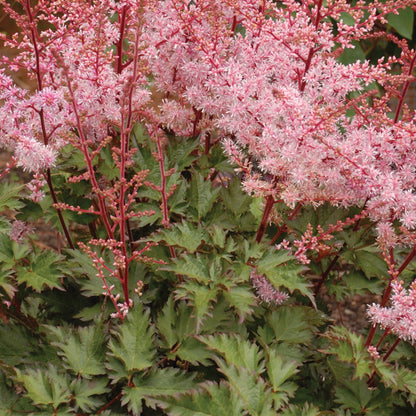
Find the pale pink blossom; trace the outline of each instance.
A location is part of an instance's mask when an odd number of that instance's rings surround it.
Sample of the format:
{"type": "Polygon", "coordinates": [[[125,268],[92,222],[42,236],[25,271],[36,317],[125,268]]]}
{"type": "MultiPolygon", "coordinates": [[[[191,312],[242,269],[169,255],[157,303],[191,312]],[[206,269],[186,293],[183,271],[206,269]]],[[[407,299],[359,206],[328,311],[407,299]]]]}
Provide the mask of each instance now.
{"type": "Polygon", "coordinates": [[[267,278],[263,275],[257,274],[259,273],[252,272],[250,277],[254,288],[255,288],[260,300],[265,302],[269,304],[273,304],[278,305],[282,303],[290,297],[287,294],[276,289],[274,287],[267,278]]]}
{"type": "Polygon", "coordinates": [[[11,240],[15,241],[19,243],[23,242],[27,235],[33,232],[33,227],[29,224],[20,220],[14,220],[12,223],[12,227],[9,234],[11,240]]]}
{"type": "Polygon", "coordinates": [[[386,329],[400,338],[414,343],[416,340],[416,280],[412,283],[409,290],[406,290],[403,286],[403,282],[399,281],[394,281],[392,284],[391,306],[387,307],[382,307],[375,304],[369,305],[367,312],[368,315],[373,324],[380,325],[382,329],[386,329]]]}

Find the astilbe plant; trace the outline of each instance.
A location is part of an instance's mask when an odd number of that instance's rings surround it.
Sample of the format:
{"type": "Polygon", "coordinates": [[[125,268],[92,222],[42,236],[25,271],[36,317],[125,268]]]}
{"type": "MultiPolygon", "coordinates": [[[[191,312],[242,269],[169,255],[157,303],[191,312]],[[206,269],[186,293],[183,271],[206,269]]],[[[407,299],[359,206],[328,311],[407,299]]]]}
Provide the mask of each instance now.
{"type": "MultiPolygon", "coordinates": [[[[366,61],[344,65],[337,59],[345,49],[357,47],[356,40],[382,37],[386,34],[378,29],[392,11],[415,4],[411,1],[397,2],[311,2],[204,1],[190,4],[166,2],[152,12],[150,60],[157,85],[167,94],[162,107],[171,128],[183,133],[199,129],[209,142],[215,127],[228,155],[239,167],[245,189],[252,194],[265,197],[264,215],[256,238],[261,241],[275,204],[281,202],[293,210],[294,216],[302,206],[328,204],[338,207],[360,207],[361,213],[354,218],[357,223],[365,216],[374,222],[380,245],[391,250],[396,246],[402,225],[408,234],[413,232],[416,219],[415,168],[414,138],[415,130],[415,115],[405,106],[404,99],[413,75],[416,53],[408,48],[407,42],[389,35],[389,39],[401,48],[401,55],[382,58],[372,65],[366,61]],[[188,111],[177,112],[181,105],[185,108],[192,106],[194,115],[188,111]],[[397,104],[392,108],[393,97],[397,104]]],[[[331,233],[318,230],[318,236],[293,240],[293,253],[303,262],[309,262],[305,254],[308,249],[320,251],[312,239],[331,240],[331,233]]],[[[404,263],[397,266],[402,271],[414,254],[414,244],[410,242],[410,252],[404,263]]],[[[344,226],[350,225],[352,221],[348,218],[344,226]]],[[[391,293],[389,284],[385,293],[391,293]]]]}
{"type": "Polygon", "coordinates": [[[18,51],[13,58],[2,56],[0,72],[0,145],[12,154],[4,171],[0,206],[15,218],[0,221],[1,336],[6,340],[0,347],[0,408],[8,413],[87,414],[251,415],[388,414],[407,411],[416,393],[414,351],[399,339],[414,342],[414,285],[407,292],[400,278],[411,280],[411,262],[416,252],[416,155],[414,151],[415,115],[404,103],[413,76],[416,54],[406,40],[386,30],[395,12],[413,16],[414,1],[325,1],[201,0],[196,1],[144,0],[74,2],[21,0],[1,5],[20,29],[12,36],[1,35],[4,44],[18,51]],[[366,338],[345,328],[331,325],[322,287],[338,299],[353,293],[384,293],[380,304],[367,308],[372,325],[366,338]],[[66,249],[39,251],[31,222],[39,216],[64,235],[66,249]],[[348,51],[361,48],[359,41],[376,44],[386,39],[399,53],[370,61],[343,62],[348,51]],[[36,85],[31,91],[18,86],[13,77],[20,70],[36,85]],[[24,171],[25,190],[14,175],[17,167],[24,171]]]}

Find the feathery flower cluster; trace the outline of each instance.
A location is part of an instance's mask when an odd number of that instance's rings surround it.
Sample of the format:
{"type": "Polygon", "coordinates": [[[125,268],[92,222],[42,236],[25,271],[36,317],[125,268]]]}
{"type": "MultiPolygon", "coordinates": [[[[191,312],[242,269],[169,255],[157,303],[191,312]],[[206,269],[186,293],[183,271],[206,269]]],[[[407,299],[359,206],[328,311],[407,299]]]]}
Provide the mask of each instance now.
{"type": "Polygon", "coordinates": [[[414,343],[416,340],[416,280],[412,283],[408,292],[403,286],[403,281],[393,281],[392,286],[393,293],[391,296],[391,307],[381,307],[375,304],[370,305],[367,312],[370,319],[374,324],[378,324],[384,329],[388,330],[399,338],[414,343]]]}
{"type": "MultiPolygon", "coordinates": [[[[394,76],[389,73],[395,59],[372,66],[367,61],[343,65],[337,59],[342,48],[352,48],[354,39],[372,34],[376,21],[383,21],[385,15],[395,9],[413,5],[412,1],[375,1],[369,6],[359,1],[355,6],[342,1],[282,2],[243,0],[180,2],[164,1],[147,13],[145,36],[150,44],[145,53],[159,89],[167,94],[162,106],[167,114],[171,113],[169,127],[181,133],[218,128],[223,139],[225,149],[231,159],[241,166],[246,190],[259,195],[270,195],[292,207],[298,203],[318,205],[324,202],[345,207],[366,203],[367,214],[375,221],[399,220],[410,229],[416,228],[416,178],[415,173],[416,161],[413,138],[416,132],[416,118],[411,115],[393,119],[386,117],[391,111],[388,104],[394,89],[400,89],[400,84],[410,79],[404,75],[394,76]],[[356,20],[353,26],[342,23],[342,13],[347,13],[356,20]],[[385,89],[385,95],[381,96],[377,84],[385,89]],[[182,120],[178,116],[178,108],[182,104],[182,120]],[[189,105],[196,111],[189,113],[189,105]]],[[[412,73],[414,52],[402,45],[404,54],[395,61],[406,73],[412,73]]]]}
{"type": "Polygon", "coordinates": [[[288,299],[288,295],[285,293],[275,289],[268,279],[264,276],[254,272],[252,272],[250,277],[253,285],[260,299],[265,302],[269,304],[273,304],[278,305],[282,303],[288,299]]]}

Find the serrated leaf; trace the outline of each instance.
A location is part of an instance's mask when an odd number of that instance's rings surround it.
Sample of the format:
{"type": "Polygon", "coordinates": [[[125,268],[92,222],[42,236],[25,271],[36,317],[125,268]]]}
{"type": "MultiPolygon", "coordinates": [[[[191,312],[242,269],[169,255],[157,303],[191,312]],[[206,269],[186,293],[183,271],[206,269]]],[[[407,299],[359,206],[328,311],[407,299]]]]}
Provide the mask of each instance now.
{"type": "Polygon", "coordinates": [[[191,394],[182,395],[177,398],[159,398],[156,403],[165,409],[170,416],[218,416],[222,415],[233,416],[242,416],[246,414],[242,407],[242,403],[239,397],[232,391],[230,391],[229,387],[226,383],[222,382],[220,384],[210,383],[203,384],[204,391],[191,394]]]}
{"type": "Polygon", "coordinates": [[[212,303],[217,299],[217,290],[211,288],[200,284],[197,282],[189,281],[183,283],[176,289],[175,294],[176,299],[186,299],[189,304],[193,306],[194,309],[193,314],[196,320],[196,333],[198,333],[201,325],[205,317],[209,314],[212,307],[212,303]]]}
{"type": "Polygon", "coordinates": [[[217,198],[220,188],[213,189],[210,181],[205,181],[202,175],[197,172],[193,172],[193,176],[188,194],[189,198],[190,206],[195,209],[198,219],[203,218],[211,209],[214,203],[217,198]]]}
{"type": "MultiPolygon", "coordinates": [[[[113,332],[113,336],[110,340],[108,345],[112,356],[116,358],[122,362],[126,371],[131,374],[137,371],[143,370],[153,365],[152,359],[155,353],[153,343],[153,329],[150,325],[149,318],[149,311],[144,309],[140,303],[136,302],[135,306],[131,308],[124,322],[120,324],[119,329],[113,332]]],[[[109,366],[111,370],[111,361],[109,361],[109,366]]]]}
{"type": "Polygon", "coordinates": [[[133,389],[139,390],[143,397],[174,396],[181,393],[186,393],[198,386],[194,381],[194,375],[190,375],[180,371],[179,369],[171,368],[166,368],[162,369],[160,368],[153,371],[145,377],[135,376],[134,379],[134,385],[133,389]]]}
{"type": "Polygon", "coordinates": [[[176,323],[178,319],[178,313],[175,309],[174,300],[170,297],[158,317],[156,324],[162,338],[165,342],[167,348],[172,348],[181,338],[182,334],[178,334],[175,329],[176,323]]]}
{"type": "Polygon", "coordinates": [[[23,202],[19,198],[19,192],[23,189],[24,185],[11,184],[4,182],[0,184],[0,212],[4,212],[8,207],[8,209],[17,210],[23,207],[23,202]]]}
{"type": "MultiPolygon", "coordinates": [[[[72,277],[75,275],[81,278],[77,279],[81,286],[82,293],[89,297],[96,296],[102,296],[103,292],[104,292],[102,279],[96,276],[97,270],[94,266],[92,261],[88,255],[80,250],[68,250],[67,253],[70,257],[62,269],[65,274],[72,277]]],[[[121,293],[122,289],[120,281],[114,276],[110,276],[108,272],[104,270],[104,273],[108,286],[115,285],[114,293],[121,293]]],[[[111,254],[107,253],[100,253],[99,257],[103,257],[106,264],[112,264],[115,260],[109,256],[111,254]]]]}
{"type": "Polygon", "coordinates": [[[127,386],[123,388],[122,404],[127,406],[129,410],[138,415],[141,413],[143,399],[148,402],[151,407],[153,399],[163,396],[175,396],[184,393],[188,393],[197,387],[193,380],[194,376],[179,372],[179,369],[166,368],[151,372],[148,376],[144,377],[135,376],[133,379],[133,386],[127,386]]]}
{"type": "Polygon", "coordinates": [[[39,292],[46,287],[51,289],[54,288],[63,289],[60,279],[63,274],[59,268],[59,264],[62,262],[63,256],[60,255],[51,251],[47,251],[39,254],[32,254],[30,257],[30,264],[26,267],[20,266],[16,268],[17,275],[16,279],[20,284],[24,283],[28,286],[39,292]]]}
{"type": "Polygon", "coordinates": [[[313,292],[311,289],[311,285],[304,277],[300,275],[305,269],[302,265],[298,264],[293,260],[284,263],[282,260],[285,258],[291,258],[290,255],[284,253],[276,256],[269,255],[257,262],[257,270],[260,274],[264,274],[268,279],[275,289],[279,290],[282,286],[288,289],[292,293],[297,290],[303,295],[308,297],[313,304],[315,304],[315,300],[313,292]],[[281,263],[273,264],[281,261],[281,263]]]}
{"type": "Polygon", "coordinates": [[[414,13],[411,7],[406,7],[406,8],[398,10],[398,14],[391,13],[386,16],[388,22],[400,35],[410,40],[411,40],[413,35],[414,19],[414,13]]]}
{"type": "Polygon", "coordinates": [[[23,363],[28,354],[30,354],[34,347],[31,344],[31,334],[22,326],[8,324],[0,326],[0,359],[9,366],[14,366],[23,363]]]}
{"type": "Polygon", "coordinates": [[[14,267],[16,261],[22,258],[27,256],[29,252],[29,247],[26,243],[21,244],[17,244],[17,242],[12,241],[7,234],[0,233],[0,264],[4,270],[8,270],[14,267]]]}
{"type": "Polygon", "coordinates": [[[53,344],[59,347],[62,352],[58,354],[63,357],[66,362],[68,367],[78,376],[83,376],[85,379],[95,375],[105,374],[106,370],[104,364],[104,347],[105,337],[101,325],[95,324],[88,327],[81,327],[71,331],[70,333],[64,330],[60,330],[49,327],[59,337],[59,341],[53,344]]]}
{"type": "Polygon", "coordinates": [[[204,242],[210,241],[208,235],[204,229],[198,224],[197,228],[190,222],[181,223],[176,224],[169,229],[165,229],[158,235],[154,236],[154,241],[164,241],[170,246],[177,246],[185,248],[189,253],[194,253],[204,240],[204,242]]]}
{"type": "Polygon", "coordinates": [[[345,48],[343,52],[338,59],[341,64],[347,65],[355,63],[358,61],[363,62],[365,61],[366,57],[365,53],[360,44],[358,41],[353,41],[351,42],[353,46],[354,47],[345,48]]]}
{"type": "MultiPolygon", "coordinates": [[[[262,274],[270,273],[277,267],[282,265],[290,261],[294,261],[294,256],[290,254],[287,250],[272,250],[267,250],[263,255],[257,262],[257,267],[262,274]]],[[[257,245],[253,247],[257,252],[261,247],[261,245],[257,245]]]]}
{"type": "Polygon", "coordinates": [[[399,366],[397,370],[398,377],[397,379],[399,388],[408,392],[414,397],[416,394],[416,373],[413,371],[405,367],[401,366],[399,366]]]}
{"type": "Polygon", "coordinates": [[[13,273],[13,271],[9,269],[8,270],[0,271],[0,286],[4,291],[10,299],[12,299],[17,289],[13,283],[12,277],[13,273]]]}
{"type": "Polygon", "coordinates": [[[246,317],[251,315],[253,311],[253,308],[256,304],[256,297],[252,291],[248,287],[244,286],[234,286],[223,292],[224,299],[232,306],[239,317],[239,323],[242,323],[246,318],[246,317]]]}
{"type": "Polygon", "coordinates": [[[162,267],[159,269],[162,270],[172,271],[177,274],[186,276],[195,280],[201,283],[207,284],[210,279],[210,273],[208,268],[206,259],[198,254],[196,256],[184,255],[180,258],[174,259],[173,263],[162,267]]]}
{"type": "MultiPolygon", "coordinates": [[[[398,380],[398,374],[395,368],[390,364],[382,360],[375,360],[374,363],[375,368],[381,379],[384,385],[393,389],[397,388],[398,380]]],[[[415,379],[416,381],[416,376],[415,379]]],[[[415,391],[416,393],[416,388],[415,391]]]]}
{"type": "Polygon", "coordinates": [[[267,317],[267,321],[275,334],[275,339],[278,341],[284,341],[290,343],[308,343],[312,338],[315,327],[313,323],[308,319],[312,318],[312,314],[313,310],[311,308],[307,308],[292,306],[281,306],[267,317]]]}
{"type": "Polygon", "coordinates": [[[19,416],[23,414],[28,414],[36,410],[30,402],[28,398],[18,395],[14,389],[8,386],[9,383],[5,376],[0,372],[0,414],[6,416],[19,416]]]}
{"type": "Polygon", "coordinates": [[[382,414],[391,414],[391,397],[388,391],[383,390],[381,384],[378,389],[369,389],[365,380],[351,380],[345,379],[342,383],[335,386],[335,401],[341,404],[342,408],[347,408],[351,410],[352,414],[368,414],[374,416],[382,414]]]}
{"type": "Polygon", "coordinates": [[[240,367],[239,369],[233,366],[222,365],[219,361],[218,363],[220,368],[227,378],[233,391],[235,392],[240,399],[244,408],[248,413],[249,415],[268,416],[275,416],[276,414],[275,410],[273,410],[273,404],[272,395],[270,390],[263,379],[250,372],[247,368],[240,367]]]}
{"type": "Polygon", "coordinates": [[[267,355],[266,366],[268,375],[274,391],[284,390],[284,384],[288,379],[299,371],[297,368],[298,367],[298,363],[294,361],[289,361],[280,354],[274,349],[268,348],[267,351],[267,355]]]}
{"type": "Polygon", "coordinates": [[[109,392],[110,389],[107,387],[108,383],[108,378],[95,378],[92,380],[88,380],[77,378],[71,384],[71,389],[76,406],[76,409],[80,409],[84,412],[90,412],[94,411],[98,409],[103,405],[106,398],[104,395],[109,392]],[[96,397],[101,395],[103,397],[96,397]]]}
{"type": "Polygon", "coordinates": [[[194,338],[188,337],[182,342],[178,348],[175,353],[178,358],[182,360],[190,363],[193,365],[198,365],[198,363],[204,366],[208,366],[210,363],[211,352],[205,347],[205,345],[198,340],[194,338]]]}
{"type": "Polygon", "coordinates": [[[333,327],[331,331],[326,335],[332,342],[327,351],[328,353],[335,354],[339,360],[355,364],[354,365],[354,373],[355,377],[362,378],[365,376],[369,376],[372,372],[371,360],[368,353],[364,347],[364,341],[363,337],[353,333],[347,329],[342,327],[333,327]]]}
{"type": "Polygon", "coordinates": [[[294,405],[289,406],[283,411],[281,415],[284,416],[320,416],[324,414],[315,406],[307,402],[302,407],[294,405]]]}
{"type": "Polygon", "coordinates": [[[243,191],[241,186],[241,182],[238,178],[234,178],[231,182],[229,182],[227,188],[221,188],[220,195],[223,202],[226,207],[237,217],[248,210],[252,201],[252,197],[250,197],[247,193],[243,191]]]}
{"type": "Polygon", "coordinates": [[[211,350],[215,350],[225,358],[226,365],[232,365],[238,368],[244,368],[248,370],[248,372],[255,374],[259,374],[264,370],[264,365],[262,361],[263,355],[257,344],[241,338],[239,335],[235,334],[231,335],[225,334],[218,334],[220,335],[202,336],[198,337],[199,340],[208,346],[211,350]]]}
{"type": "Polygon", "coordinates": [[[373,277],[379,277],[386,276],[388,273],[387,266],[384,260],[380,258],[380,256],[373,252],[369,248],[365,250],[357,250],[355,253],[356,259],[356,263],[361,269],[364,273],[369,280],[373,277]]]}
{"type": "Polygon", "coordinates": [[[220,248],[224,248],[226,239],[227,231],[225,230],[221,227],[215,224],[211,227],[211,231],[212,241],[214,245],[220,248]]]}
{"type": "Polygon", "coordinates": [[[69,380],[66,375],[60,374],[54,367],[49,366],[47,370],[33,369],[26,369],[25,372],[18,373],[18,380],[23,383],[29,397],[30,397],[34,404],[47,405],[52,405],[55,410],[60,405],[68,402],[70,397],[69,380]]]}
{"type": "Polygon", "coordinates": [[[192,163],[196,158],[196,156],[191,154],[198,146],[200,142],[200,138],[199,137],[195,139],[187,139],[183,138],[175,142],[173,141],[169,143],[169,146],[167,146],[167,150],[169,161],[170,161],[169,166],[175,166],[178,171],[181,171],[192,164],[192,163]]]}

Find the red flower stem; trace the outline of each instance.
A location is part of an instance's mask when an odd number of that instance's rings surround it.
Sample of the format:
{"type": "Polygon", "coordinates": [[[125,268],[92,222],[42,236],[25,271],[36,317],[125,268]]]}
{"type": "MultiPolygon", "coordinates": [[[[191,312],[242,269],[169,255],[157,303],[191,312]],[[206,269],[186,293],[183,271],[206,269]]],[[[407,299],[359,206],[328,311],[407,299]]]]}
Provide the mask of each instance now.
{"type": "Polygon", "coordinates": [[[117,60],[117,72],[119,75],[122,71],[123,67],[123,47],[124,37],[126,25],[126,15],[128,7],[126,4],[122,9],[121,16],[119,16],[120,26],[120,36],[116,46],[117,50],[118,59],[117,60]]]}
{"type": "MultiPolygon", "coordinates": [[[[60,223],[69,247],[72,249],[76,248],[75,247],[72,240],[71,236],[65,222],[61,209],[55,207],[60,223]]],[[[46,181],[48,185],[52,199],[54,204],[58,204],[58,200],[52,183],[51,173],[50,169],[47,169],[45,176],[46,177],[46,181]]]]}
{"type": "MultiPolygon", "coordinates": [[[[282,225],[274,236],[271,241],[270,244],[273,244],[279,237],[282,233],[287,231],[287,227],[285,223],[284,225],[282,225]]],[[[289,221],[293,219],[294,217],[299,211],[302,206],[300,203],[296,205],[296,206],[292,211],[289,217],[288,218],[289,221]]],[[[275,201],[277,202],[281,202],[281,200],[279,201],[275,201]]]]}
{"type": "Polygon", "coordinates": [[[390,334],[390,331],[387,329],[386,329],[378,342],[376,346],[376,347],[378,350],[380,346],[383,341],[386,337],[386,336],[390,334]]]}
{"type": "Polygon", "coordinates": [[[400,275],[403,271],[405,269],[415,256],[416,254],[416,246],[413,246],[412,250],[410,252],[399,268],[396,276],[400,275]]]}
{"type": "MultiPolygon", "coordinates": [[[[411,82],[410,80],[407,80],[403,85],[402,91],[399,100],[394,119],[394,124],[398,121],[402,107],[403,106],[405,97],[411,82]]],[[[408,74],[409,78],[412,74],[414,67],[416,63],[416,51],[415,53],[409,67],[408,74]]]]}
{"type": "MultiPolygon", "coordinates": [[[[124,260],[124,266],[123,270],[119,269],[120,276],[122,279],[123,292],[126,304],[129,304],[129,292],[128,288],[129,274],[129,258],[127,250],[127,244],[126,237],[127,233],[131,234],[128,217],[126,215],[127,210],[130,203],[125,201],[127,189],[126,172],[126,161],[129,150],[129,139],[131,131],[133,127],[133,96],[136,85],[136,81],[138,73],[139,35],[137,31],[134,46],[134,50],[133,67],[130,84],[128,92],[126,105],[127,109],[126,115],[122,112],[120,139],[120,151],[119,180],[120,186],[118,203],[120,235],[121,248],[124,260]]],[[[120,35],[120,39],[123,39],[125,27],[125,15],[127,11],[127,6],[124,6],[122,15],[120,31],[124,31],[120,35]]],[[[118,62],[120,65],[117,69],[121,71],[121,57],[119,56],[118,62]]]]}
{"type": "Polygon", "coordinates": [[[388,351],[387,351],[382,360],[385,362],[397,346],[401,340],[401,338],[397,338],[388,351]]]}
{"type": "Polygon", "coordinates": [[[121,392],[118,394],[105,405],[100,409],[97,411],[96,415],[98,415],[102,413],[103,412],[116,401],[121,398],[123,393],[121,392]]]}
{"type": "Polygon", "coordinates": [[[164,156],[162,147],[161,138],[158,133],[156,139],[157,140],[158,158],[159,166],[161,174],[161,186],[162,206],[162,210],[163,216],[162,225],[167,226],[169,225],[168,207],[167,200],[168,200],[166,192],[166,174],[164,164],[164,156]]]}
{"type": "Polygon", "coordinates": [[[81,146],[80,150],[82,151],[86,163],[89,176],[93,189],[97,195],[100,214],[101,218],[103,221],[108,237],[112,239],[115,238],[109,221],[108,214],[108,210],[105,203],[105,199],[102,194],[96,178],[92,163],[92,159],[88,149],[87,140],[84,134],[83,127],[81,123],[81,119],[79,114],[78,107],[72,86],[72,85],[68,77],[67,78],[68,89],[72,100],[72,104],[76,120],[78,134],[81,142],[81,146]]]}
{"type": "Polygon", "coordinates": [[[262,219],[257,232],[256,239],[256,243],[260,243],[263,237],[266,230],[269,217],[273,206],[275,202],[273,196],[269,195],[266,199],[266,203],[263,214],[262,219]]]}
{"type": "MultiPolygon", "coordinates": [[[[41,92],[43,88],[42,76],[40,68],[40,53],[38,45],[38,35],[31,7],[30,0],[26,0],[25,5],[26,12],[29,20],[31,34],[31,38],[34,50],[35,60],[36,64],[35,71],[38,89],[41,92]]],[[[59,208],[55,207],[58,217],[60,223],[69,247],[73,250],[75,248],[68,228],[63,217],[62,212],[59,208]]],[[[46,129],[43,108],[38,112],[40,119],[41,127],[44,145],[48,145],[49,139],[46,129]]],[[[46,174],[46,181],[48,185],[53,202],[57,205],[58,201],[52,182],[50,169],[47,169],[46,174]]]]}

